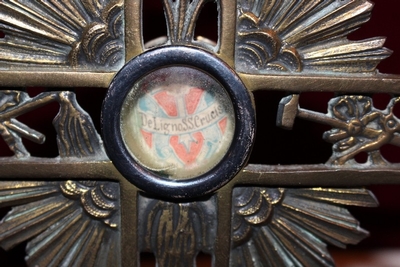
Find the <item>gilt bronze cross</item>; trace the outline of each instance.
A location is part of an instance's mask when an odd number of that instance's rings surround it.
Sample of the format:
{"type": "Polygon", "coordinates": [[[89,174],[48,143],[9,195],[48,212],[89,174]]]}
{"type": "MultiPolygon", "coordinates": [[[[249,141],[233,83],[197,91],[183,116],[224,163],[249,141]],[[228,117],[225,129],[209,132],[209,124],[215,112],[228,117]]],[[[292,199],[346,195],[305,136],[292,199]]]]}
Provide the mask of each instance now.
{"type": "MultiPolygon", "coordinates": [[[[394,115],[394,107],[400,100],[400,76],[377,73],[376,65],[393,53],[384,47],[385,38],[375,37],[358,41],[349,40],[346,36],[368,21],[374,4],[367,0],[159,0],[165,15],[166,35],[149,41],[143,38],[143,0],[1,0],[0,5],[0,28],[4,35],[0,42],[0,133],[13,156],[0,158],[0,207],[12,207],[0,224],[0,246],[6,251],[26,241],[26,262],[28,266],[140,266],[142,253],[152,253],[159,267],[196,266],[196,257],[201,253],[212,255],[212,266],[335,266],[326,245],[342,247],[360,242],[368,233],[348,211],[345,206],[377,207],[377,201],[371,192],[362,187],[373,184],[400,184],[400,169],[398,164],[389,163],[379,150],[386,144],[400,146],[400,120],[394,115]],[[255,91],[287,92],[275,108],[277,112],[276,125],[268,125],[291,130],[300,119],[329,126],[321,138],[332,145],[332,155],[324,164],[270,165],[248,164],[257,133],[256,122],[255,91]],[[58,157],[47,158],[31,155],[25,139],[42,145],[47,137],[18,118],[55,102],[60,110],[53,120],[58,157]],[[90,87],[93,95],[101,93],[101,88],[108,89],[102,105],[100,122],[96,122],[79,104],[73,91],[74,87],[90,87]],[[204,7],[210,3],[217,11],[218,35],[216,41],[196,35],[196,23],[204,7]],[[301,92],[336,92],[330,100],[326,112],[314,111],[301,106],[301,92]],[[376,108],[369,94],[381,92],[394,94],[385,109],[376,108]],[[28,94],[25,87],[45,87],[44,91],[34,96],[28,94]],[[355,158],[361,153],[366,153],[366,161],[360,164],[355,158]]],[[[274,142],[287,142],[278,138],[274,142]]]]}

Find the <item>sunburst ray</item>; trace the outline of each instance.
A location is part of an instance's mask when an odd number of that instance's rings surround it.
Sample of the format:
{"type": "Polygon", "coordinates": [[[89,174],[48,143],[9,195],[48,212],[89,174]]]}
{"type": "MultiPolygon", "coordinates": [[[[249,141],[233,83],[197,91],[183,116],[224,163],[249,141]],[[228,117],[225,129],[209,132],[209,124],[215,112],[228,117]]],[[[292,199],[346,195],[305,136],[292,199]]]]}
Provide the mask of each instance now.
{"type": "Polygon", "coordinates": [[[239,72],[264,73],[271,71],[312,72],[335,72],[352,73],[373,72],[380,61],[390,56],[391,51],[383,47],[385,39],[380,37],[359,41],[348,41],[347,35],[357,29],[363,24],[369,20],[373,6],[369,0],[348,0],[344,1],[334,0],[323,1],[287,0],[265,0],[253,1],[241,0],[238,15],[238,32],[236,54],[236,65],[239,72]],[[287,51],[292,51],[288,55],[287,51]]]}
{"type": "Polygon", "coordinates": [[[231,266],[251,267],[266,266],[334,266],[334,262],[327,250],[327,244],[344,247],[348,244],[355,244],[367,236],[368,232],[360,228],[357,221],[342,205],[373,207],[377,205],[376,200],[370,192],[364,189],[328,189],[324,188],[290,189],[239,187],[234,190],[233,241],[234,245],[231,255],[231,266]]]}
{"type": "Polygon", "coordinates": [[[0,29],[5,33],[5,37],[0,42],[0,66],[18,68],[25,68],[30,66],[41,67],[53,66],[93,69],[118,69],[123,63],[124,54],[123,35],[123,0],[92,1],[84,0],[40,0],[36,1],[24,0],[5,0],[0,2],[0,29]]]}
{"type": "Polygon", "coordinates": [[[0,223],[0,246],[6,249],[10,249],[22,242],[29,240],[26,249],[27,254],[26,259],[28,266],[78,266],[99,267],[120,266],[120,237],[118,228],[120,221],[118,197],[119,193],[118,184],[109,182],[85,182],[68,181],[64,182],[0,182],[0,206],[18,205],[7,214],[0,223]]]}

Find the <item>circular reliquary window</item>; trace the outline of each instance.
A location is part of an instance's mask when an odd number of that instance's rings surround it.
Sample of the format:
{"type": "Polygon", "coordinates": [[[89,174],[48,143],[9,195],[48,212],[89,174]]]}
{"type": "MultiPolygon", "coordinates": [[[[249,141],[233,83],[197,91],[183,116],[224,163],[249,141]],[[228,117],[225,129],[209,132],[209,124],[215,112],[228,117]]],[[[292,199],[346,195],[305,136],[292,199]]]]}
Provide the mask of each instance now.
{"type": "Polygon", "coordinates": [[[223,87],[213,77],[195,68],[179,66],[169,66],[154,71],[146,75],[134,84],[124,101],[121,112],[121,131],[123,140],[131,155],[144,166],[155,173],[174,179],[183,179],[195,177],[206,173],[221,161],[231,145],[234,133],[235,123],[234,110],[229,96],[223,87]]]}

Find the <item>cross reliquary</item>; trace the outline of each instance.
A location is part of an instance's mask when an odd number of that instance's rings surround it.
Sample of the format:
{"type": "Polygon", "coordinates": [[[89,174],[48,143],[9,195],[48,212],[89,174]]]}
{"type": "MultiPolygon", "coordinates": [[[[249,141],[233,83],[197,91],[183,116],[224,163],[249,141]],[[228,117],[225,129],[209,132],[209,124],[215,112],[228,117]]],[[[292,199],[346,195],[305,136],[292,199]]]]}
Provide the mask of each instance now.
{"type": "Polygon", "coordinates": [[[229,267],[288,266],[335,266],[327,246],[343,248],[358,243],[369,235],[347,209],[351,206],[369,208],[378,207],[378,200],[366,186],[400,184],[400,166],[396,158],[400,144],[400,122],[396,108],[400,98],[400,76],[379,73],[377,65],[393,54],[385,45],[386,38],[372,35],[355,40],[348,37],[369,20],[375,4],[367,0],[38,0],[1,0],[0,5],[0,100],[0,134],[2,138],[0,160],[0,207],[4,210],[0,224],[0,247],[6,252],[22,246],[21,266],[147,266],[144,258],[152,254],[158,267],[200,266],[199,257],[209,258],[212,266],[229,267]]]}

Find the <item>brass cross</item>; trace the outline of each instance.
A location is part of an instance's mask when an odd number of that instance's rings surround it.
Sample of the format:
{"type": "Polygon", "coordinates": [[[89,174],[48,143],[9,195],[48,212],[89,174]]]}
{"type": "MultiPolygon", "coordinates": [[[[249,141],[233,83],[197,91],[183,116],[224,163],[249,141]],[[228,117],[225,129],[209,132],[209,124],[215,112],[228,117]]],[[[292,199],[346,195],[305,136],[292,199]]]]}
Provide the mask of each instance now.
{"type": "MultiPolygon", "coordinates": [[[[165,13],[166,35],[145,43],[142,11],[146,1],[136,0],[1,0],[0,5],[0,28],[5,36],[0,41],[0,133],[13,156],[0,158],[0,207],[12,207],[0,224],[0,246],[6,251],[27,240],[25,261],[30,266],[140,266],[143,253],[153,253],[158,266],[196,266],[196,257],[201,253],[212,255],[212,266],[333,266],[334,262],[326,248],[327,244],[341,247],[357,243],[368,235],[344,206],[376,207],[378,203],[372,193],[361,187],[372,184],[397,184],[400,166],[388,162],[379,151],[384,144],[400,146],[400,122],[393,111],[400,98],[394,96],[384,109],[376,108],[368,94],[383,92],[397,95],[400,89],[400,77],[377,73],[376,66],[392,52],[384,47],[385,38],[377,37],[359,41],[348,40],[347,35],[369,20],[373,5],[369,0],[337,0],[315,1],[291,0],[159,0],[165,13]],[[257,131],[254,92],[267,91],[288,92],[275,107],[277,111],[276,125],[289,130],[302,119],[330,126],[322,138],[332,144],[332,154],[325,164],[291,165],[270,165],[248,164],[257,131]],[[25,139],[42,145],[47,137],[19,117],[55,102],[60,108],[53,122],[59,156],[52,158],[32,157],[25,139]],[[101,133],[97,130],[91,116],[79,105],[74,92],[67,89],[89,87],[93,98],[107,88],[101,112],[101,133]],[[215,41],[196,35],[196,23],[204,7],[210,4],[218,11],[218,37],[215,41]],[[318,112],[301,107],[301,92],[337,92],[329,101],[327,112],[318,112]],[[46,87],[45,91],[32,97],[26,92],[25,87],[46,87]],[[357,163],[356,156],[366,152],[366,163],[357,163]],[[62,92],[53,88],[68,88],[62,92]]],[[[273,142],[287,142],[278,138],[273,142]]]]}

